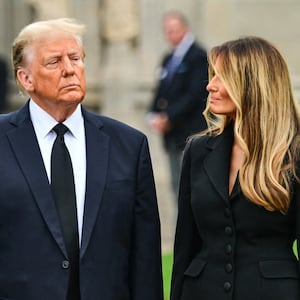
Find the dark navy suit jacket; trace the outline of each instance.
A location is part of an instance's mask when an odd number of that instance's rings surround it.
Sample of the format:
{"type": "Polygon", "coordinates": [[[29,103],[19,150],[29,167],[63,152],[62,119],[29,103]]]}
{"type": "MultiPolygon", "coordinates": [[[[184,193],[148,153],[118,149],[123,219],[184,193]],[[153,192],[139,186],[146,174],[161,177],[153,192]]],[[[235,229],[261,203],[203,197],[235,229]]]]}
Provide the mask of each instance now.
{"type": "Polygon", "coordinates": [[[185,146],[186,140],[189,136],[206,128],[206,123],[202,114],[205,108],[207,95],[206,86],[208,83],[208,64],[206,51],[195,42],[189,49],[176,69],[173,77],[169,80],[167,74],[167,66],[171,58],[171,54],[166,55],[162,62],[162,66],[160,75],[151,105],[149,110],[153,112],[163,112],[167,114],[171,124],[171,130],[163,136],[165,146],[168,148],[170,144],[175,145],[182,150],[185,146]]]}
{"type": "MultiPolygon", "coordinates": [[[[82,300],[153,300],[162,299],[160,240],[160,225],[152,170],[146,137],[141,133],[119,122],[83,110],[86,136],[87,169],[86,190],[81,251],[80,256],[80,287],[82,300]]],[[[35,133],[29,114],[28,103],[17,112],[0,116],[0,273],[0,300],[65,300],[68,281],[68,258],[53,198],[35,133]]]]}

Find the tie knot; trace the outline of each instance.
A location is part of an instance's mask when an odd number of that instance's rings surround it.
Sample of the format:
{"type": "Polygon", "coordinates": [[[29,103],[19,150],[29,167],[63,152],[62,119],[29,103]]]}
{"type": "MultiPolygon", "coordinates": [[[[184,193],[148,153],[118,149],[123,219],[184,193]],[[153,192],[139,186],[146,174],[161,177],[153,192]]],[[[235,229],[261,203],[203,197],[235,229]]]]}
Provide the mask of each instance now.
{"type": "Polygon", "coordinates": [[[59,123],[52,129],[56,132],[57,136],[61,136],[60,137],[64,136],[65,133],[69,130],[68,127],[66,127],[63,123],[59,123]]]}

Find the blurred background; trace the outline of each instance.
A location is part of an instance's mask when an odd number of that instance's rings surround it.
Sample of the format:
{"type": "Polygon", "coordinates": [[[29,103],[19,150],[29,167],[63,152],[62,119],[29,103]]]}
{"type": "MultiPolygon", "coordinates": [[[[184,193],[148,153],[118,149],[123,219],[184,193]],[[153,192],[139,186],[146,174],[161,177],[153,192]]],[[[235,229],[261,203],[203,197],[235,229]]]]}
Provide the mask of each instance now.
{"type": "Polygon", "coordinates": [[[0,55],[6,64],[8,82],[7,101],[4,111],[14,110],[28,100],[19,95],[12,77],[10,62],[10,48],[13,40],[23,26],[33,21],[61,17],[73,17],[88,25],[85,37],[86,59],[86,71],[88,90],[84,105],[90,109],[123,121],[141,130],[148,135],[157,189],[162,228],[162,240],[163,254],[172,252],[176,212],[176,204],[171,196],[169,175],[166,155],[162,147],[160,138],[147,127],[145,117],[157,77],[157,73],[162,54],[167,48],[161,29],[161,19],[164,12],[175,9],[185,14],[198,41],[209,50],[212,46],[243,35],[258,35],[271,41],[280,49],[288,64],[296,96],[300,99],[300,0],[136,0],[0,0],[0,55]]]}

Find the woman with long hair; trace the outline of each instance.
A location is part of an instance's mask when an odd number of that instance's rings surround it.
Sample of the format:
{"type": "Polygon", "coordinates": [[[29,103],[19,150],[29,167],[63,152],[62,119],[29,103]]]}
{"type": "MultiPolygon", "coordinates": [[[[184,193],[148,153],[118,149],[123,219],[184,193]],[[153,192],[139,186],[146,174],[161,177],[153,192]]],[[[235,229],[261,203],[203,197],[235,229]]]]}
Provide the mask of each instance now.
{"type": "Polygon", "coordinates": [[[300,126],[300,115],[297,101],[293,95],[289,73],[285,60],[274,45],[260,37],[244,37],[213,48],[209,54],[209,82],[207,86],[209,96],[204,114],[208,124],[207,130],[191,138],[185,150],[181,176],[178,209],[178,217],[175,242],[171,295],[171,300],[266,300],[300,300],[300,265],[293,251],[293,244],[300,236],[300,182],[299,178],[300,126]]]}

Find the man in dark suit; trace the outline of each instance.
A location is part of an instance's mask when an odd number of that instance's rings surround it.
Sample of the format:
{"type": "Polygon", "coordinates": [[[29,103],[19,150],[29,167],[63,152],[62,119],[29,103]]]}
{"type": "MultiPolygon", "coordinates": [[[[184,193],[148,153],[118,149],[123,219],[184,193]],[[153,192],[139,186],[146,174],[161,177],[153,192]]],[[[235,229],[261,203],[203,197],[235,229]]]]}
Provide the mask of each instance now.
{"type": "Polygon", "coordinates": [[[182,155],[182,151],[189,136],[206,128],[206,123],[202,113],[205,110],[207,94],[206,87],[208,79],[208,68],[206,51],[196,43],[195,39],[189,29],[188,23],[186,19],[181,13],[173,11],[165,14],[163,18],[163,27],[165,36],[172,48],[172,52],[168,54],[163,58],[160,75],[151,105],[150,112],[148,120],[151,128],[163,136],[164,145],[169,157],[172,185],[175,195],[177,194],[182,155]]]}
{"type": "Polygon", "coordinates": [[[162,289],[160,227],[156,196],[149,151],[146,137],[135,129],[114,120],[88,112],[80,106],[86,91],[82,37],[84,26],[71,19],[58,19],[33,23],[25,27],[14,41],[12,52],[15,77],[19,86],[31,99],[19,111],[0,116],[0,183],[0,299],[33,300],[162,300],[162,289]]]}

